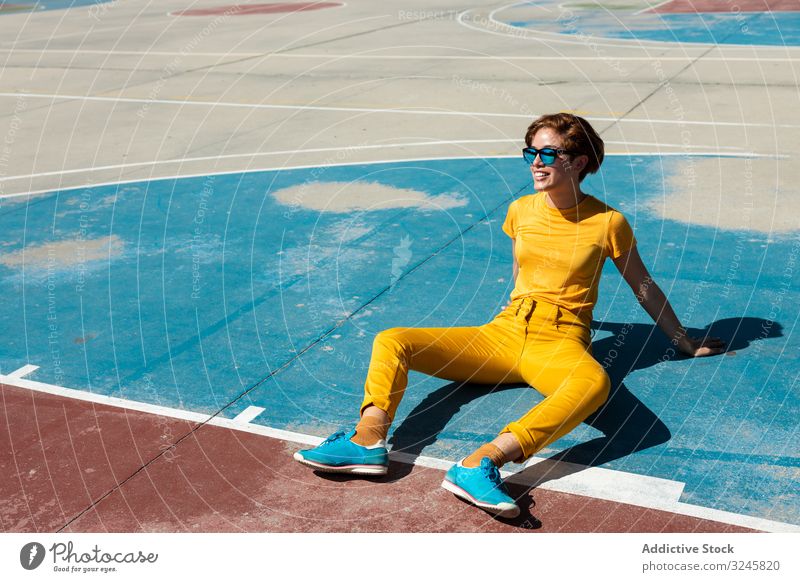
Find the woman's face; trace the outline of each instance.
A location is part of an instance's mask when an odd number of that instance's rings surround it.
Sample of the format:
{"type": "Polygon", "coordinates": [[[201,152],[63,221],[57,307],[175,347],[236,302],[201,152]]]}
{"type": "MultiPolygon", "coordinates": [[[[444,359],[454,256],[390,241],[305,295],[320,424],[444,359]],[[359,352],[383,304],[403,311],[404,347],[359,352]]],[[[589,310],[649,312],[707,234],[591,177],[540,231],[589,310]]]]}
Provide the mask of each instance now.
{"type": "MultiPolygon", "coordinates": [[[[534,162],[530,167],[536,191],[558,191],[562,189],[568,190],[579,189],[580,177],[580,172],[588,161],[587,156],[573,156],[565,154],[556,158],[554,165],[547,166],[541,161],[541,156],[537,156],[534,162]]],[[[534,135],[531,146],[536,149],[548,148],[563,149],[563,140],[560,134],[547,127],[541,129],[534,135]]]]}

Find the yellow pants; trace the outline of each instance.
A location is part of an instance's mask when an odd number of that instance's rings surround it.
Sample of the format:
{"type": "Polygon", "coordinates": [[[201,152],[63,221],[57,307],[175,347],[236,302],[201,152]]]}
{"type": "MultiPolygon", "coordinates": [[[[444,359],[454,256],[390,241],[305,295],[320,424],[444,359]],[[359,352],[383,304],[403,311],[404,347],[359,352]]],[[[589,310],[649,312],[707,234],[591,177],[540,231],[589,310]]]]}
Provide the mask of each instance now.
{"type": "Polygon", "coordinates": [[[572,430],[606,401],[610,388],[610,380],[604,369],[591,355],[590,326],[591,315],[579,316],[555,305],[535,301],[529,297],[515,300],[489,323],[475,327],[429,328],[393,328],[381,332],[376,336],[365,386],[365,397],[360,410],[373,405],[385,411],[392,421],[406,388],[409,369],[447,380],[483,384],[528,383],[546,398],[516,421],[508,424],[500,433],[512,432],[523,449],[523,460],[572,430]]]}

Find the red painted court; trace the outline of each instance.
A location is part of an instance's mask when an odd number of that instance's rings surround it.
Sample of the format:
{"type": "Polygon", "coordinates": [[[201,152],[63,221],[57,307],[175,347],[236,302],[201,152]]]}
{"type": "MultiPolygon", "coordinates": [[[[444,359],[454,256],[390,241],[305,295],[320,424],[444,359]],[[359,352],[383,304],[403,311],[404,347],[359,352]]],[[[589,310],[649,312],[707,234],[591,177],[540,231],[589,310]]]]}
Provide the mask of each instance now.
{"type": "Polygon", "coordinates": [[[746,528],[609,501],[509,484],[510,494],[521,499],[522,515],[512,522],[498,521],[462,502],[439,487],[444,471],[394,462],[388,476],[374,480],[317,475],[292,460],[292,452],[302,448],[300,444],[229,429],[56,396],[0,384],[3,411],[0,429],[0,466],[6,478],[0,481],[0,521],[5,532],[526,532],[748,532],[746,528]]]}

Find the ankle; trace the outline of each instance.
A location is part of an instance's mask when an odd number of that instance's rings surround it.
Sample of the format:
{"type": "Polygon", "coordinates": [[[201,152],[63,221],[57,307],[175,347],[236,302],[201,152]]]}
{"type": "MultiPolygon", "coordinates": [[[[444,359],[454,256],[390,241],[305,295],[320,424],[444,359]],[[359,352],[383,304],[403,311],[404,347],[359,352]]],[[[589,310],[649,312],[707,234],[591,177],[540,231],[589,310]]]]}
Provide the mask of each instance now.
{"type": "Polygon", "coordinates": [[[480,447],[474,452],[463,460],[462,463],[464,467],[471,468],[478,467],[484,457],[488,457],[497,468],[502,467],[507,461],[503,452],[499,447],[491,443],[486,443],[480,447]]]}
{"type": "Polygon", "coordinates": [[[381,441],[385,441],[391,423],[378,416],[370,415],[363,415],[356,427],[356,433],[351,439],[352,442],[362,446],[371,446],[381,441]]]}

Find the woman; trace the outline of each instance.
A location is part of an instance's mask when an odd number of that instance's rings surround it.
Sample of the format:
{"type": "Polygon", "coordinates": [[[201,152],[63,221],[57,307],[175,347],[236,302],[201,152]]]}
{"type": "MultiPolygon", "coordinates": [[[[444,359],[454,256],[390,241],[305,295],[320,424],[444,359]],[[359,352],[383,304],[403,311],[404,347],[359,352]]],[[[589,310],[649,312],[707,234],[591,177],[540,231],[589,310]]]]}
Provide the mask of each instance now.
{"type": "Polygon", "coordinates": [[[499,517],[516,517],[520,509],[504,489],[498,469],[508,461],[521,462],[575,428],[606,401],[610,387],[609,376],[591,354],[590,329],[601,270],[606,257],[610,257],[644,308],[679,351],[692,357],[722,353],[725,344],[717,338],[696,339],[687,335],[662,291],[651,278],[638,253],[633,232],[622,214],[581,190],[580,184],[587,174],[597,172],[604,158],[604,143],[587,121],[572,114],[561,113],[541,116],[528,127],[523,155],[530,164],[535,194],[522,197],[511,204],[502,230],[512,239],[514,289],[509,304],[493,321],[478,327],[444,328],[394,328],[379,333],[375,340],[358,425],[348,433],[337,432],[316,448],[296,452],[295,459],[318,470],[366,475],[383,475],[389,466],[385,438],[407,384],[408,369],[450,380],[490,384],[527,382],[545,396],[544,400],[448,471],[441,486],[499,517]]]}

